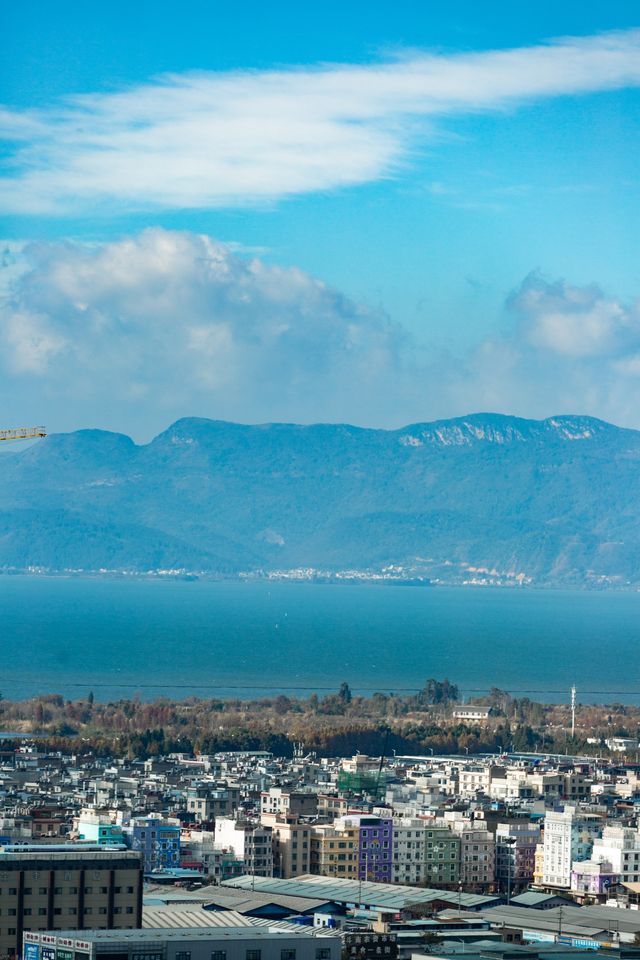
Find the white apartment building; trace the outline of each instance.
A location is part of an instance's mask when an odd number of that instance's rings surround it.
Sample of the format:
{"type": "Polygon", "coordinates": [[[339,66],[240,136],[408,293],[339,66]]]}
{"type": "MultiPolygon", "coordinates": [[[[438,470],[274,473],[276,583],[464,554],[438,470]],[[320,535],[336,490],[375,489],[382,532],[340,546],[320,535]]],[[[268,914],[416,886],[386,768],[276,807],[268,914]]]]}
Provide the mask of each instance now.
{"type": "Polygon", "coordinates": [[[273,877],[273,869],[272,831],[269,827],[237,820],[233,818],[217,818],[215,824],[215,843],[233,850],[236,856],[244,860],[246,873],[266,877],[273,877]]]}
{"type": "Polygon", "coordinates": [[[506,768],[490,764],[469,764],[460,767],[458,773],[458,794],[462,797],[473,799],[479,793],[489,796],[491,791],[491,783],[494,778],[505,778],[506,768]]]}
{"type": "Polygon", "coordinates": [[[588,860],[591,854],[594,838],[599,835],[603,821],[598,817],[582,814],[573,806],[566,804],[563,811],[550,811],[545,815],[544,826],[543,859],[543,884],[568,889],[571,885],[571,872],[574,861],[588,860]]]}
{"type": "Polygon", "coordinates": [[[640,834],[637,829],[619,826],[606,826],[602,832],[602,837],[594,838],[591,860],[596,863],[605,863],[610,864],[612,873],[619,876],[621,882],[640,882],[640,834]]]}

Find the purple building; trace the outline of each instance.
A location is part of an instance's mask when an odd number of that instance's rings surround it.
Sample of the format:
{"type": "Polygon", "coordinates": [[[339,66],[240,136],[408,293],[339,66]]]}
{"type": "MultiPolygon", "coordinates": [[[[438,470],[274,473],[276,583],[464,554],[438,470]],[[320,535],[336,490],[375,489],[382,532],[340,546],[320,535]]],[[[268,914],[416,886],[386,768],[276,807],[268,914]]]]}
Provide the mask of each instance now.
{"type": "Polygon", "coordinates": [[[392,819],[390,818],[361,814],[363,815],[346,815],[340,819],[340,824],[346,828],[357,827],[359,831],[358,860],[358,879],[379,882],[392,882],[393,846],[393,834],[392,819]]]}

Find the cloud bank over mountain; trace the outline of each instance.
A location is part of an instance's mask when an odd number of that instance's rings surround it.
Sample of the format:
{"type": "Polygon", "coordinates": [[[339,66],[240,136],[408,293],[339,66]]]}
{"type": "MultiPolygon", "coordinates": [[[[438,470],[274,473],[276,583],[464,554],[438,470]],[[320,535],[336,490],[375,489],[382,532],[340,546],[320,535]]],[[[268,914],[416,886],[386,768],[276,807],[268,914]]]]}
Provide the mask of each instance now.
{"type": "Polygon", "coordinates": [[[533,273],[506,300],[502,334],[481,339],[465,355],[449,356],[410,335],[403,325],[366,305],[358,304],[300,269],[275,266],[263,258],[241,254],[207,236],[153,229],[105,245],[64,242],[31,244],[21,252],[0,306],[0,329],[6,348],[2,355],[0,396],[7,414],[20,409],[19,419],[47,420],[60,429],[92,424],[124,430],[145,439],[167,422],[188,413],[245,421],[345,421],[384,426],[483,409],[544,417],[563,410],[601,416],[624,425],[640,426],[640,309],[592,285],[581,287],[533,273]]]}

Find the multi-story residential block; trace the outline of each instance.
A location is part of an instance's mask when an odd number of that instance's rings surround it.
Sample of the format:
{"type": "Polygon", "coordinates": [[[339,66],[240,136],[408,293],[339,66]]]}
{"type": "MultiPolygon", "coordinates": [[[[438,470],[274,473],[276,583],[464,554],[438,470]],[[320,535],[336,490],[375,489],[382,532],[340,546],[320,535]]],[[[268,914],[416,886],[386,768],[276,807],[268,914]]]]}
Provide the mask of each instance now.
{"type": "Polygon", "coordinates": [[[426,828],[425,847],[425,881],[428,886],[445,887],[453,887],[458,885],[460,877],[461,837],[447,827],[430,824],[426,828]]]}
{"type": "Polygon", "coordinates": [[[455,820],[451,821],[452,828],[457,832],[460,839],[460,881],[464,886],[477,891],[486,891],[493,888],[495,881],[495,837],[487,828],[487,824],[481,821],[455,820]]]}
{"type": "Polygon", "coordinates": [[[560,811],[551,811],[546,814],[544,820],[544,836],[543,885],[569,889],[571,885],[571,872],[574,861],[586,860],[590,858],[594,838],[602,828],[602,818],[580,813],[575,806],[567,805],[560,811]]]}
{"type": "Polygon", "coordinates": [[[571,873],[571,882],[570,886],[571,892],[577,900],[598,900],[606,896],[608,892],[618,878],[612,871],[611,864],[605,861],[601,862],[590,860],[584,861],[575,861],[571,873]]]}
{"type": "Polygon", "coordinates": [[[338,829],[333,825],[313,825],[310,840],[310,873],[324,876],[348,879],[354,879],[358,878],[359,852],[359,830],[357,826],[345,827],[338,829]]]}
{"type": "Polygon", "coordinates": [[[544,870],[544,843],[541,841],[536,845],[534,857],[534,866],[533,885],[537,887],[541,886],[543,882],[544,870]]]}
{"type": "Polygon", "coordinates": [[[138,818],[132,821],[129,829],[124,833],[130,837],[130,844],[132,849],[141,852],[145,874],[154,871],[171,869],[179,867],[180,861],[180,826],[178,822],[169,822],[157,816],[152,816],[145,818],[138,818]]]}
{"type": "Polygon", "coordinates": [[[393,822],[391,817],[372,816],[361,814],[354,815],[350,814],[339,819],[336,823],[337,829],[357,828],[359,844],[358,853],[358,875],[359,879],[383,882],[391,882],[392,878],[393,850],[393,822]]]}
{"type": "Polygon", "coordinates": [[[20,957],[23,931],[104,928],[136,928],[142,923],[142,872],[140,855],[131,851],[81,847],[73,844],[39,846],[8,845],[0,850],[0,956],[20,957]]]}
{"type": "Polygon", "coordinates": [[[347,813],[349,806],[349,802],[345,797],[328,794],[319,794],[317,798],[318,807],[317,812],[319,816],[333,818],[342,816],[347,813]]]}
{"type": "Polygon", "coordinates": [[[590,860],[576,860],[572,865],[571,878],[571,891],[577,893],[590,894],[598,896],[606,894],[615,883],[640,883],[640,835],[637,829],[620,826],[611,825],[604,827],[601,837],[594,837],[590,860]]]}
{"type": "Polygon", "coordinates": [[[426,835],[427,829],[424,820],[408,818],[393,820],[393,866],[392,879],[393,883],[412,884],[417,884],[425,881],[426,859],[426,835]]]}
{"type": "Polygon", "coordinates": [[[496,881],[500,891],[513,894],[527,888],[534,880],[536,847],[540,841],[540,828],[527,821],[520,823],[508,823],[498,824],[496,830],[496,881]]]}
{"type": "Polygon", "coordinates": [[[278,787],[273,787],[261,793],[261,813],[294,815],[299,816],[315,816],[318,811],[318,801],[317,794],[304,791],[290,792],[278,787]]]}
{"type": "Polygon", "coordinates": [[[594,839],[591,857],[593,861],[610,863],[613,872],[622,883],[640,883],[640,834],[637,828],[609,825],[602,830],[602,836],[594,839]]]}
{"type": "Polygon", "coordinates": [[[219,882],[240,875],[244,872],[244,861],[236,855],[234,851],[215,843],[215,835],[213,831],[207,831],[187,829],[181,833],[181,857],[180,866],[186,869],[199,871],[203,877],[215,882],[219,882]]]}
{"type": "Polygon", "coordinates": [[[106,811],[102,811],[89,808],[83,808],[78,817],[73,818],[73,835],[82,840],[94,843],[111,845],[125,843],[125,837],[121,823],[116,823],[111,815],[106,811]]]}
{"type": "Polygon", "coordinates": [[[273,876],[286,879],[309,873],[311,868],[311,828],[309,823],[300,821],[299,816],[270,813],[262,813],[261,818],[261,823],[272,831],[273,863],[273,876]]]}
{"type": "Polygon", "coordinates": [[[232,849],[236,855],[244,861],[246,873],[267,877],[273,877],[273,859],[272,836],[271,828],[251,822],[238,820],[231,818],[218,818],[215,823],[215,837],[216,843],[232,849]]]}
{"type": "Polygon", "coordinates": [[[461,797],[473,798],[480,794],[490,796],[492,779],[505,777],[505,768],[494,764],[477,764],[465,764],[459,769],[457,791],[461,797]]]}
{"type": "Polygon", "coordinates": [[[209,784],[198,783],[188,787],[186,791],[186,807],[188,812],[194,815],[199,823],[213,821],[216,817],[232,815],[236,808],[240,797],[240,792],[239,788],[219,787],[209,784]]]}

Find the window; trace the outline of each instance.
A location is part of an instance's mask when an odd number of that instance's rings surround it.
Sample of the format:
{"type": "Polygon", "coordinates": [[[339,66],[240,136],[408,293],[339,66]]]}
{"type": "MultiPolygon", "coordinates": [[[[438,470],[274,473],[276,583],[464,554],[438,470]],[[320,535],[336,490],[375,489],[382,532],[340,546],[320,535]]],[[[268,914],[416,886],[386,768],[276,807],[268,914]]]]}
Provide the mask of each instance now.
{"type": "Polygon", "coordinates": [[[38,891],[40,895],[46,895],[47,891],[47,888],[45,887],[39,887],[39,891],[38,891]]]}
{"type": "Polygon", "coordinates": [[[84,914],[87,915],[93,914],[92,913],[92,907],[86,907],[84,910],[84,914]]]}
{"type": "Polygon", "coordinates": [[[41,916],[45,916],[47,912],[47,909],[43,907],[39,907],[41,908],[38,908],[38,915],[41,916]]]}
{"type": "Polygon", "coordinates": [[[211,960],[226,960],[227,954],[226,950],[216,950],[211,953],[211,960]]]}
{"type": "Polygon", "coordinates": [[[30,916],[32,913],[32,909],[30,908],[26,908],[22,910],[24,916],[30,916]]]}
{"type": "Polygon", "coordinates": [[[178,951],[175,955],[175,960],[191,960],[191,951],[178,951]]]}
{"type": "Polygon", "coordinates": [[[246,951],[246,960],[261,960],[261,949],[250,949],[246,951]]]}
{"type": "Polygon", "coordinates": [[[26,895],[30,895],[32,892],[32,888],[28,887],[25,887],[24,890],[24,894],[26,895]]]}
{"type": "Polygon", "coordinates": [[[281,960],[295,960],[296,956],[296,949],[281,949],[281,960]]]}

